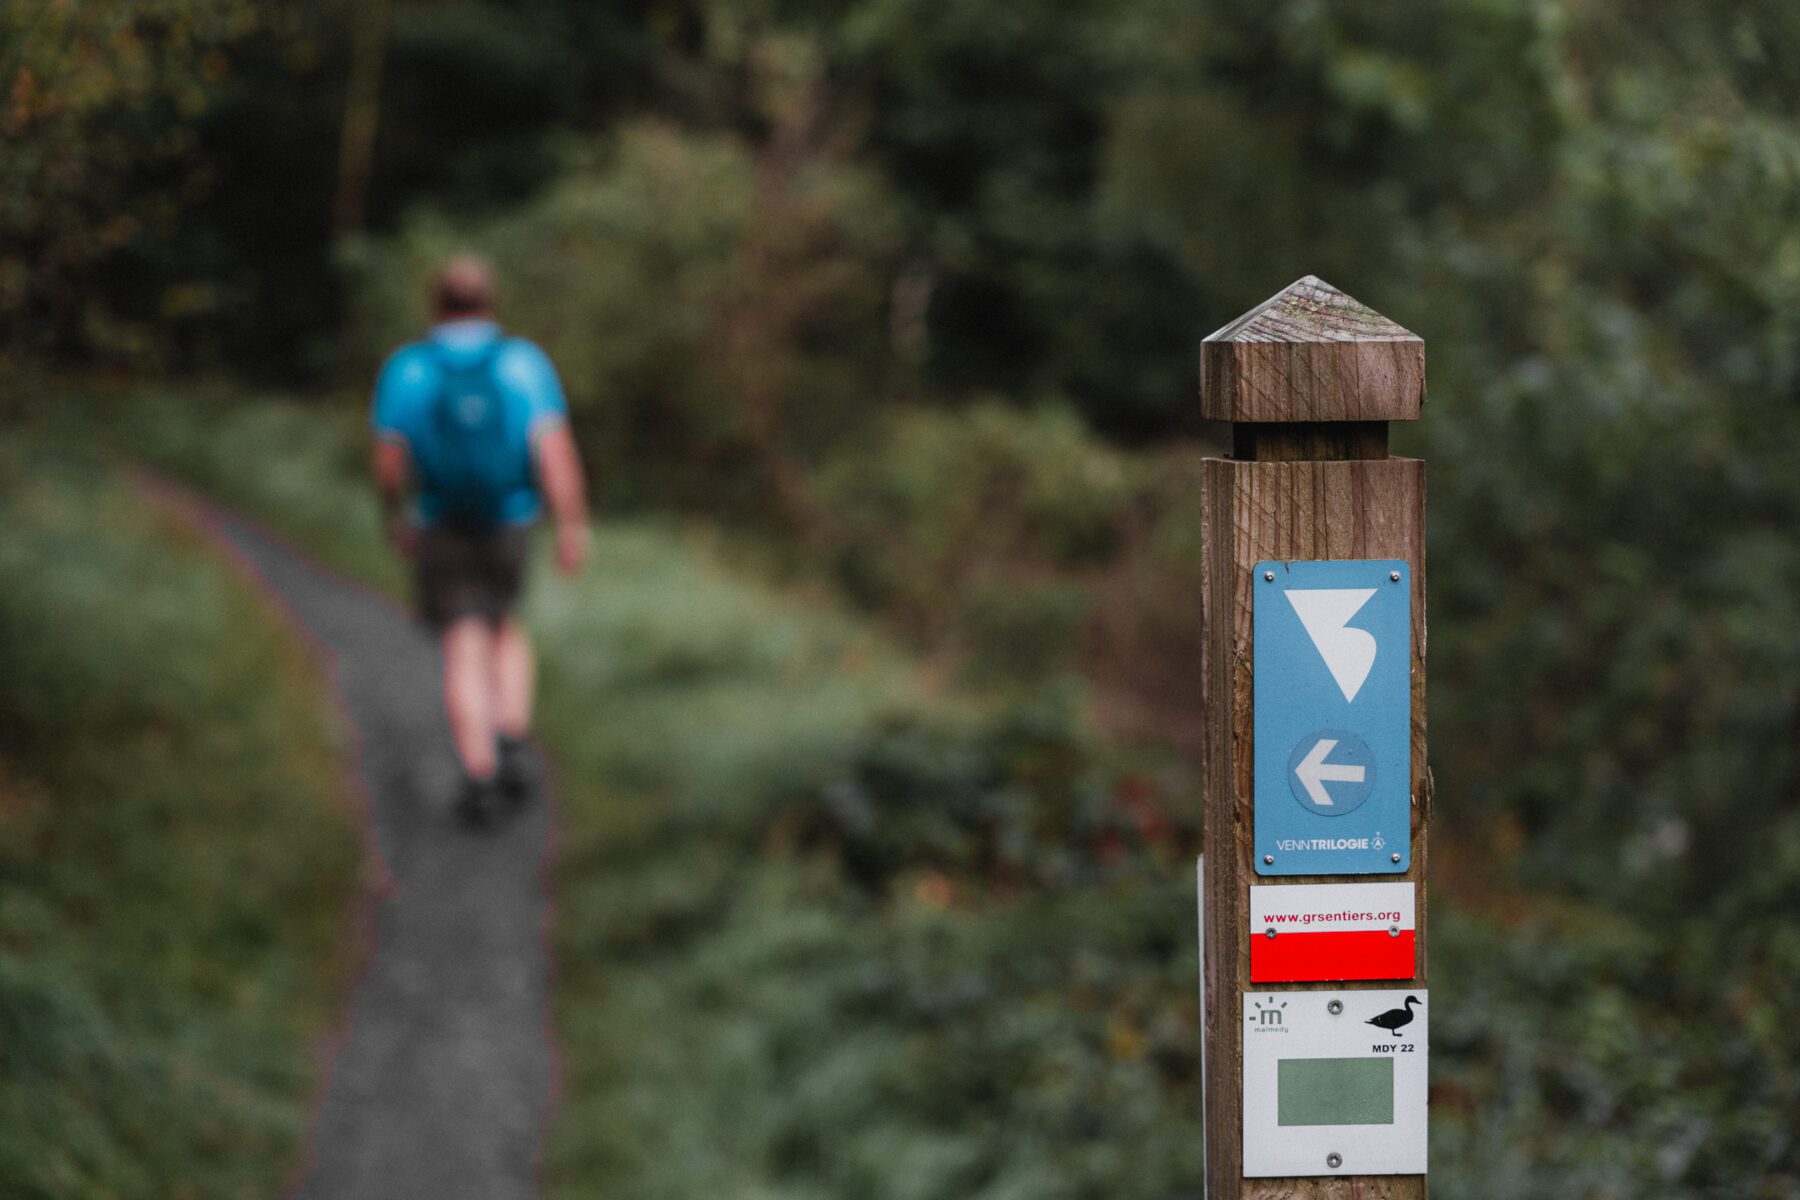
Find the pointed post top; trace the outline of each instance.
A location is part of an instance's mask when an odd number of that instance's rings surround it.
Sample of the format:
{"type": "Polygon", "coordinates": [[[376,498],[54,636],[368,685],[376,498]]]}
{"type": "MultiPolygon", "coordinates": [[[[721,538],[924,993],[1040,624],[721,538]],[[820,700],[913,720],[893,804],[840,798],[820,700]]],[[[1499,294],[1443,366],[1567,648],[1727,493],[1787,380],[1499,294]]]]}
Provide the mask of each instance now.
{"type": "Polygon", "coordinates": [[[1315,276],[1307,275],[1204,339],[1200,363],[1202,415],[1210,419],[1237,422],[1380,422],[1417,419],[1424,396],[1424,352],[1421,338],[1315,276]]]}
{"type": "Polygon", "coordinates": [[[1307,275],[1285,288],[1210,336],[1207,341],[1261,342],[1420,341],[1416,335],[1314,275],[1307,275]]]}

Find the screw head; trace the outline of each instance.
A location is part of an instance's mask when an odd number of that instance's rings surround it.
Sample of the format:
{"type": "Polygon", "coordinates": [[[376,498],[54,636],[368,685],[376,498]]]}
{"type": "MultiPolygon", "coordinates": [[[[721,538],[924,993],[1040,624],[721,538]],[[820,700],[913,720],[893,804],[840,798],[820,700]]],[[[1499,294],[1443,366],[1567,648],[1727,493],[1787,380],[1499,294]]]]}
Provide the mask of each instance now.
{"type": "Polygon", "coordinates": [[[1326,1007],[1329,1014],[1334,1015],[1340,1015],[1344,1008],[1343,1002],[1337,998],[1329,1001],[1326,1007]]]}
{"type": "Polygon", "coordinates": [[[1274,572],[1266,570],[1263,577],[1266,582],[1273,582],[1275,578],[1274,572]]]}
{"type": "Polygon", "coordinates": [[[1396,924],[1390,926],[1388,931],[1391,937],[1398,937],[1400,932],[1400,927],[1396,924]]]}
{"type": "Polygon", "coordinates": [[[1277,931],[1273,926],[1266,928],[1265,936],[1270,939],[1274,939],[1277,935],[1277,931]]]}
{"type": "Polygon", "coordinates": [[[1263,861],[1265,865],[1272,865],[1274,861],[1274,856],[1271,854],[1265,854],[1263,857],[1263,861]]]}
{"type": "Polygon", "coordinates": [[[1343,1162],[1342,1155],[1336,1152],[1330,1152],[1326,1157],[1326,1163],[1329,1168],[1335,1169],[1341,1167],[1343,1162]]]}
{"type": "Polygon", "coordinates": [[[1400,572],[1396,571],[1390,571],[1390,582],[1399,582],[1401,578],[1400,572]]]}
{"type": "Polygon", "coordinates": [[[1391,855],[1390,858],[1392,862],[1397,864],[1401,862],[1401,856],[1397,851],[1391,855]]]}

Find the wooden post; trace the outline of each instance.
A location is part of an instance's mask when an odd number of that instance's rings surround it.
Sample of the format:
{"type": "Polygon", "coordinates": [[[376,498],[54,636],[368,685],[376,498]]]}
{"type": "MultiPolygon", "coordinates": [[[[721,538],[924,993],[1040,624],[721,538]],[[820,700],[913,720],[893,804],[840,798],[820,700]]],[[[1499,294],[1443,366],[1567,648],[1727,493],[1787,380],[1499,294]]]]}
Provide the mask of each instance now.
{"type": "MultiPolygon", "coordinates": [[[[1258,881],[1252,859],[1253,783],[1252,567],[1264,560],[1401,559],[1411,564],[1411,858],[1408,873],[1381,877],[1382,882],[1410,881],[1415,889],[1418,957],[1413,989],[1426,987],[1425,882],[1431,794],[1425,742],[1424,463],[1387,455],[1387,421],[1417,419],[1424,396],[1424,353],[1421,339],[1310,275],[1205,339],[1201,357],[1202,415],[1233,423],[1233,458],[1204,461],[1203,486],[1206,766],[1203,831],[1206,860],[1204,950],[1207,1184],[1210,1200],[1410,1200],[1426,1196],[1425,1176],[1242,1178],[1242,995],[1250,989],[1249,886],[1258,881]]],[[[1408,986],[1400,983],[1258,985],[1273,992],[1408,986]]],[[[1324,877],[1285,877],[1281,883],[1325,882],[1324,877]]]]}

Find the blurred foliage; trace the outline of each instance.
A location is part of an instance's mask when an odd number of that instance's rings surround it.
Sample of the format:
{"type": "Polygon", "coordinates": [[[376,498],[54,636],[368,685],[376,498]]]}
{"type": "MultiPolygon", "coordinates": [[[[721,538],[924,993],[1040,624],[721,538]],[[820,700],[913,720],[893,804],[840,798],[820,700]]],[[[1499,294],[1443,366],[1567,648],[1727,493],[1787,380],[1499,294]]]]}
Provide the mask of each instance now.
{"type": "Polygon", "coordinates": [[[1800,896],[1795,824],[1790,820],[1770,863],[1778,905],[1730,925],[1704,909],[1672,919],[1532,900],[1533,916],[1500,923],[1433,902],[1432,1181],[1442,1192],[1510,1200],[1572,1195],[1612,1200],[1641,1196],[1783,1198],[1800,1193],[1800,1151],[1793,1132],[1800,1117],[1800,1047],[1788,1015],[1799,1000],[1800,943],[1787,916],[1800,896]]]}
{"type": "Polygon", "coordinates": [[[9,1197],[76,1198],[273,1194],[295,1168],[320,1075],[311,1049],[338,1017],[350,967],[344,944],[357,887],[358,843],[342,793],[341,748],[304,650],[244,585],[96,460],[15,428],[0,459],[0,719],[0,1191],[9,1197]]]}
{"type": "Polygon", "coordinates": [[[810,521],[813,513],[798,471],[806,457],[868,421],[883,380],[883,263],[889,243],[881,196],[865,172],[772,149],[756,155],[731,137],[689,135],[660,122],[623,127],[615,144],[568,172],[532,204],[474,227],[423,218],[394,241],[359,244],[346,255],[357,278],[365,281],[357,328],[364,363],[417,334],[426,279],[447,253],[472,242],[493,257],[505,282],[500,314],[541,342],[558,364],[603,497],[611,503],[709,503],[810,521]]]}
{"type": "MultiPolygon", "coordinates": [[[[269,5],[240,0],[29,0],[0,6],[0,122],[8,147],[0,172],[0,347],[140,368],[226,365],[258,377],[318,377],[343,361],[333,345],[346,313],[331,251],[352,24],[382,8],[334,0],[269,5]]],[[[472,210],[517,200],[545,181],[557,166],[543,131],[610,115],[655,91],[660,44],[685,45],[692,20],[681,7],[647,2],[601,5],[545,0],[497,5],[475,0],[396,3],[386,21],[375,161],[364,208],[375,227],[389,226],[421,195],[472,210]]]]}
{"type": "Polygon", "coordinates": [[[1167,1195],[1197,1175],[1198,1147],[1185,1106],[1163,1101],[1196,1085],[1185,890],[1165,886],[1193,832],[1171,817],[1182,776],[1106,764],[1055,702],[995,713],[926,692],[888,649],[834,612],[770,593],[722,570],[703,546],[661,530],[611,528],[595,544],[604,569],[576,590],[544,590],[530,608],[545,644],[603,647],[593,655],[545,658],[544,733],[562,769],[568,833],[559,865],[559,1023],[569,1071],[567,1107],[550,1143],[551,1195],[586,1195],[596,1179],[649,1198],[723,1189],[737,1195],[901,1197],[1167,1195]]]}
{"type": "MultiPolygon", "coordinates": [[[[1020,606],[1031,602],[1018,594],[1041,582],[1054,591],[1054,577],[1113,560],[1119,551],[1121,518],[1137,484],[1124,457],[1093,441],[1073,413],[1052,410],[1027,415],[990,404],[960,414],[927,410],[903,413],[875,434],[875,450],[864,447],[834,456],[824,464],[815,485],[824,508],[832,514],[829,532],[835,570],[846,593],[863,605],[897,614],[926,636],[966,615],[957,607],[1007,604],[991,593],[1007,589],[1020,606]],[[1020,579],[1022,572],[1050,576],[1049,580],[1020,579]]],[[[1073,640],[1064,634],[1035,639],[1043,647],[1073,640]]]]}
{"type": "Polygon", "coordinates": [[[195,197],[202,169],[194,162],[199,122],[231,67],[224,48],[252,35],[260,23],[257,6],[244,0],[134,0],[124,4],[23,3],[0,8],[0,71],[4,71],[6,152],[0,163],[0,290],[0,344],[28,341],[42,346],[149,357],[155,341],[207,306],[205,282],[182,279],[175,263],[155,261],[153,246],[195,197]],[[153,276],[122,290],[119,307],[97,302],[91,291],[105,274],[137,271],[153,276]]]}
{"type": "MultiPolygon", "coordinates": [[[[120,0],[119,4],[10,6],[0,16],[8,121],[0,327],[8,341],[87,360],[221,364],[245,372],[364,381],[380,353],[418,328],[420,280],[442,252],[472,244],[501,262],[508,322],[548,345],[566,374],[586,450],[610,507],[707,510],[776,537],[933,656],[1027,695],[1090,680],[1084,703],[1112,729],[1192,747],[1198,706],[1195,341],[1289,280],[1316,272],[1424,336],[1431,352],[1427,418],[1395,439],[1431,463],[1432,737],[1446,892],[1505,915],[1529,897],[1545,912],[1519,925],[1492,915],[1439,926],[1440,986],[1471,988],[1440,1059],[1439,1167],[1458,1196],[1794,1195],[1793,1042],[1770,1014],[1791,1009],[1791,935],[1800,717],[1800,8],[1781,0],[1703,7],[1593,0],[1400,3],[946,0],[652,0],[624,5],[395,0],[365,231],[339,238],[329,220],[352,9],[318,0],[269,10],[212,0],[120,0]],[[1702,946],[1727,927],[1743,957],[1702,946]]],[[[1103,1168],[1011,1153],[1003,1138],[880,1122],[913,1078],[911,1008],[869,1019],[851,969],[865,942],[912,974],[1010,952],[970,932],[1076,902],[1015,861],[1082,845],[1095,792],[1041,793],[1012,779],[1005,723],[920,733],[848,698],[861,649],[828,670],[790,624],[768,637],[672,577],[627,601],[637,623],[593,628],[568,702],[642,707],[589,750],[567,729],[561,746],[597,783],[742,819],[710,833],[698,819],[632,878],[668,908],[641,917],[640,942],[704,929],[682,987],[751,969],[755,1002],[698,1006],[673,1025],[710,1030],[719,1064],[691,1076],[680,1040],[650,1042],[589,1084],[634,1079],[612,1121],[676,1095],[695,1106],[683,1146],[724,1127],[746,1141],[679,1158],[661,1193],[727,1183],[733,1154],[773,1164],[766,1190],[938,1194],[1052,1194],[1103,1168]],[[812,1035],[805,1022],[844,1032],[843,1074],[870,1131],[830,1164],[777,1110],[744,1122],[812,1035]],[[834,908],[969,893],[991,870],[1018,882],[1019,898],[979,897],[939,951],[834,908]],[[769,692],[794,672],[825,699],[769,692]],[[762,838],[782,852],[760,866],[736,858],[762,838]]],[[[143,443],[249,504],[273,480],[294,531],[346,546],[374,531],[350,493],[308,498],[308,483],[354,469],[348,410],[257,412],[179,433],[183,401],[142,417],[143,443]]],[[[998,1046],[1040,1017],[1073,1066],[950,1052],[1104,1094],[1088,1025],[1021,983],[1024,1001],[970,1021],[998,1046]]],[[[672,987],[645,974],[617,995],[648,1026],[672,987]]],[[[573,1158],[651,1164],[604,1131],[573,1158]]],[[[1124,933],[1100,955],[1123,979],[1140,949],[1124,933]]],[[[612,547],[654,577],[660,540],[612,547]]],[[[594,1063],[615,1052],[599,1027],[570,1037],[594,1063]]],[[[1147,1084],[1130,1105],[1185,1102],[1147,1084]]]]}
{"type": "Polygon", "coordinates": [[[247,404],[239,386],[190,384],[179,389],[143,388],[123,397],[91,394],[54,418],[63,439],[85,440],[128,454],[137,463],[177,475],[212,499],[257,511],[271,530],[303,546],[316,547],[327,566],[396,595],[410,584],[406,569],[382,537],[379,509],[361,489],[320,483],[360,478],[366,469],[365,411],[347,406],[334,411],[317,402],[301,404],[262,396],[247,404]]]}
{"type": "MultiPolygon", "coordinates": [[[[1199,799],[1178,758],[1109,747],[1076,718],[1078,696],[1046,688],[999,700],[940,690],[880,637],[813,596],[773,590],[725,567],[716,530],[640,522],[599,528],[593,575],[533,592],[527,614],[545,648],[542,734],[556,761],[564,832],[557,876],[558,1028],[568,1088],[548,1152],[551,1195],[588,1195],[599,1185],[670,1200],[707,1189],[774,1197],[1192,1196],[1200,1178],[1191,865],[1199,799]]],[[[1439,836],[1433,897],[1433,1176],[1441,1191],[1496,1200],[1563,1196],[1787,1199],[1800,1187],[1800,1042],[1790,1019],[1800,978],[1800,822],[1787,813],[1763,841],[1758,871],[1729,871],[1702,903],[1568,901],[1504,878],[1486,841],[1439,836]]],[[[353,567],[378,561],[375,524],[301,520],[289,526],[331,561],[353,567]]],[[[256,458],[297,434],[298,405],[240,413],[226,437],[256,458]]],[[[307,452],[319,492],[362,495],[356,465],[315,429],[307,452]]],[[[294,518],[285,485],[249,472],[236,483],[235,501],[272,522],[294,518]]],[[[1191,529],[1165,519],[1143,562],[1192,564],[1191,529]]],[[[163,444],[204,454],[205,438],[169,436],[163,444]]]]}
{"type": "Polygon", "coordinates": [[[1198,696],[1189,667],[1202,653],[1194,600],[1200,586],[1198,456],[1190,447],[1155,454],[1122,451],[1093,439],[1075,413],[1056,407],[1025,411],[990,401],[964,410],[910,409],[891,415],[862,439],[839,448],[822,460],[812,484],[828,517],[814,541],[815,556],[847,599],[885,619],[977,687],[1028,691],[1084,680],[1090,712],[1112,733],[1198,751],[1198,696]]]}
{"type": "Polygon", "coordinates": [[[1306,270],[1337,280],[1427,338],[1434,396],[1423,434],[1400,434],[1433,461],[1434,752],[1465,834],[1520,849],[1532,875],[1622,897],[1687,899],[1722,850],[1765,829],[1795,788],[1800,636],[1791,530],[1800,498],[1800,437],[1793,414],[1800,319],[1800,95],[1791,86],[1800,19],[1772,2],[1712,15],[1470,0],[1449,6],[1082,4],[1031,13],[1008,1],[869,0],[822,9],[718,4],[646,20],[657,41],[638,98],[659,117],[564,123],[537,141],[547,186],[495,214],[457,188],[342,254],[358,303],[349,358],[363,369],[420,321],[414,298],[430,262],[466,242],[494,253],[512,285],[505,316],[548,344],[568,375],[582,436],[611,505],[680,504],[786,523],[858,598],[989,679],[1037,680],[1074,665],[1098,680],[1119,727],[1192,737],[1198,695],[1169,670],[1197,544],[1184,451],[1089,448],[1058,411],[1137,440],[1189,431],[1194,337],[1306,270]],[[993,398],[1037,410],[1010,423],[993,398]]]}

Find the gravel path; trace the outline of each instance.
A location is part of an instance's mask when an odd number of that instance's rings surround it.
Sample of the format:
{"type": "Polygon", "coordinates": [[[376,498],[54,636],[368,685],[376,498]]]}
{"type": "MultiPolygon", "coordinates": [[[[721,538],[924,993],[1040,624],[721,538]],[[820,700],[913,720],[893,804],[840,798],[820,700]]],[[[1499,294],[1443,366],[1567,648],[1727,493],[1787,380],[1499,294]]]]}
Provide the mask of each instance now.
{"type": "Polygon", "coordinates": [[[551,820],[547,795],[495,834],[466,833],[447,814],[458,775],[439,696],[440,656],[421,628],[380,598],[326,575],[255,527],[225,513],[206,509],[204,518],[284,605],[325,657],[360,742],[360,766],[367,788],[372,849],[389,879],[372,904],[372,952],[357,985],[313,1129],[309,1158],[294,1194],[304,1200],[504,1199],[535,1194],[538,1149],[551,1098],[554,1059],[546,1007],[550,966],[545,934],[550,905],[544,884],[551,820]]]}

